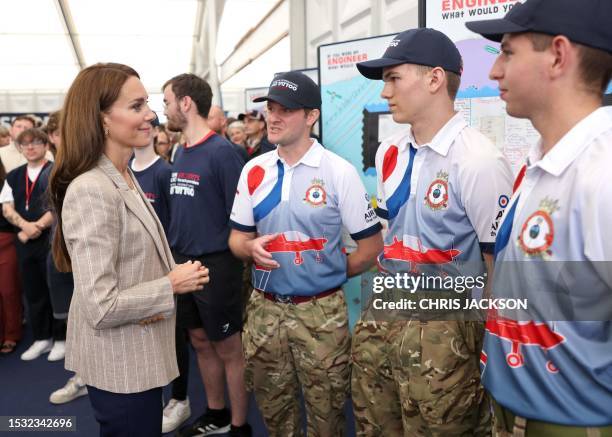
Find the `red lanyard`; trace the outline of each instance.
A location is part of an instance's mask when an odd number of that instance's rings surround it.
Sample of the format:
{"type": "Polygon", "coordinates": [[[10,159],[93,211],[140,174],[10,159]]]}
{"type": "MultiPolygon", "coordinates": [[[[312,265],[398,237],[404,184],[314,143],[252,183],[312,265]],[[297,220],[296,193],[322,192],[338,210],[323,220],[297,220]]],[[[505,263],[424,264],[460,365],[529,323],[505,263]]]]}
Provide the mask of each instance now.
{"type": "Polygon", "coordinates": [[[47,160],[43,161],[43,165],[40,171],[33,182],[31,186],[30,187],[30,183],[27,168],[26,169],[25,173],[25,177],[26,193],[25,191],[26,199],[25,208],[27,212],[29,209],[29,205],[31,196],[33,191],[40,176],[40,175],[43,171],[47,161],[45,161],[47,160]]]}

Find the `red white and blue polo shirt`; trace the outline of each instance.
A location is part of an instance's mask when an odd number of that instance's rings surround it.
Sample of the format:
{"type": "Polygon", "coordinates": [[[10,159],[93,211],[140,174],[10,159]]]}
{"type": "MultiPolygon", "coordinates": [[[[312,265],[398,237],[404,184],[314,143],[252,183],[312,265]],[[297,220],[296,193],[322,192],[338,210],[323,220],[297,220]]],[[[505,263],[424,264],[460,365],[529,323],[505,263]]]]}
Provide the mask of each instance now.
{"type": "Polygon", "coordinates": [[[281,295],[295,295],[310,296],[343,284],[347,278],[347,261],[341,245],[342,227],[346,228],[355,241],[377,234],[382,227],[371,205],[364,186],[355,167],[314,140],[307,153],[295,164],[290,167],[279,155],[277,150],[266,153],[248,162],[241,173],[230,219],[230,227],[245,232],[255,232],[259,235],[280,234],[277,238],[266,246],[280,265],[279,269],[269,270],[254,264],[252,280],[255,288],[281,295]]]}
{"type": "Polygon", "coordinates": [[[486,272],[481,252],[492,252],[498,224],[511,194],[513,176],[509,164],[501,152],[483,135],[475,129],[468,127],[461,114],[457,114],[442,127],[429,144],[417,145],[410,130],[383,141],[376,154],[376,165],[378,189],[377,214],[389,221],[389,228],[386,234],[384,252],[379,259],[382,270],[395,274],[403,273],[463,276],[478,276],[486,272]]]}
{"type": "Polygon", "coordinates": [[[500,310],[488,319],[481,363],[483,384],[498,403],[525,418],[571,426],[595,427],[612,425],[612,290],[612,127],[612,108],[600,108],[578,123],[543,157],[540,143],[530,151],[527,164],[518,175],[515,191],[497,236],[495,271],[492,293],[494,297],[527,299],[529,310],[522,313],[500,310]]]}

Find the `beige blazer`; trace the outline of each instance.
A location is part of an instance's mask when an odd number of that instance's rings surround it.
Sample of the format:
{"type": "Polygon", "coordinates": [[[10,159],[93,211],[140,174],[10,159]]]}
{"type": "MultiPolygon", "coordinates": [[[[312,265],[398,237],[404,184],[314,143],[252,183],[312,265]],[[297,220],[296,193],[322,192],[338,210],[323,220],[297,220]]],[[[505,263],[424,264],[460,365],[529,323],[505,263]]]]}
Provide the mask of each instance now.
{"type": "Polygon", "coordinates": [[[164,232],[156,214],[133,177],[138,192],[131,190],[112,162],[104,154],[95,168],[77,177],[68,187],[62,210],[63,232],[72,263],[75,287],[68,318],[65,367],[79,374],[86,384],[114,393],[134,393],[165,385],[178,376],[175,348],[175,302],[170,281],[166,276],[174,264],[164,232]],[[142,326],[140,320],[162,314],[165,320],[142,326]]]}

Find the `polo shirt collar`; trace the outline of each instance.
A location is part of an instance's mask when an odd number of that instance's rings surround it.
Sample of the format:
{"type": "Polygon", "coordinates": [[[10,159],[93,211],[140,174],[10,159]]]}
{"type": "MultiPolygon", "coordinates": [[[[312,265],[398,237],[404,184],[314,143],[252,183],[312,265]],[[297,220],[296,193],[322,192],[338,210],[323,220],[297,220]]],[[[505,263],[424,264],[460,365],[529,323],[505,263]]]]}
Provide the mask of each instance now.
{"type": "Polygon", "coordinates": [[[541,139],[529,150],[528,154],[527,163],[528,167],[538,166],[543,170],[552,175],[557,177],[561,175],[567,168],[584,150],[589,144],[603,132],[608,129],[612,120],[612,108],[603,107],[594,111],[578,123],[569,131],[560,140],[546,155],[542,157],[542,146],[541,139]]]}
{"type": "MultiPolygon", "coordinates": [[[[315,139],[311,139],[312,142],[311,145],[307,151],[302,157],[293,167],[302,164],[306,165],[310,167],[319,167],[324,150],[323,146],[315,139]]],[[[275,150],[271,152],[266,164],[268,167],[272,167],[276,165],[279,160],[281,159],[278,153],[278,145],[275,150]]]]}
{"type": "Polygon", "coordinates": [[[411,128],[408,137],[408,141],[402,144],[401,151],[404,151],[408,146],[408,144],[412,144],[415,148],[428,147],[440,155],[447,156],[449,149],[459,134],[467,125],[461,113],[456,113],[436,134],[430,143],[417,146],[411,128]]]}

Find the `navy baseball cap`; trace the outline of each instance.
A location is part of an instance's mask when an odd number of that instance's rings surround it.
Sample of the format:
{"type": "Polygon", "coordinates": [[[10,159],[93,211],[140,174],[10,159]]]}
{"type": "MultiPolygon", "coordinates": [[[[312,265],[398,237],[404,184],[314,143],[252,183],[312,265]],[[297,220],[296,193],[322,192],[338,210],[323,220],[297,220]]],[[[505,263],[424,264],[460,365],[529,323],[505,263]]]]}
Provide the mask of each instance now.
{"type": "Polygon", "coordinates": [[[357,68],[362,75],[370,79],[378,80],[382,79],[384,68],[407,63],[435,67],[440,67],[447,71],[461,75],[463,69],[462,58],[455,44],[442,32],[428,28],[409,29],[399,34],[391,41],[382,58],[358,63],[357,68]]]}
{"type": "Polygon", "coordinates": [[[533,32],[554,35],[564,35],[573,42],[612,53],[612,0],[527,0],[523,3],[516,3],[504,17],[500,19],[473,21],[466,23],[467,28],[490,40],[500,42],[505,34],[528,32],[533,32]]]}
{"type": "Polygon", "coordinates": [[[279,74],[275,76],[270,85],[267,96],[259,97],[253,100],[253,102],[260,102],[270,100],[278,103],[289,109],[299,109],[303,108],[314,109],[319,109],[321,106],[321,99],[320,88],[311,78],[300,72],[293,71],[279,74]]]}
{"type": "Polygon", "coordinates": [[[245,113],[240,113],[238,116],[238,120],[243,121],[244,121],[246,117],[247,117],[261,121],[265,121],[265,119],[264,114],[260,111],[256,109],[253,109],[245,113]]]}

